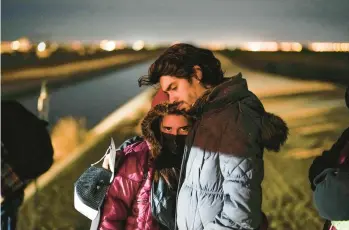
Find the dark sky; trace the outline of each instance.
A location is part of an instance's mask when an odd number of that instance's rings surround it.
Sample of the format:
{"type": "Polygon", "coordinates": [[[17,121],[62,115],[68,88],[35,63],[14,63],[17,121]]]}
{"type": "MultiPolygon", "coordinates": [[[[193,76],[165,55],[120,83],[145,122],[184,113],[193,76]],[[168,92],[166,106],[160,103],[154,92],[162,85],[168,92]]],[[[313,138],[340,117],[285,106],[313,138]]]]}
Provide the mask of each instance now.
{"type": "Polygon", "coordinates": [[[1,0],[1,24],[2,40],[13,40],[21,36],[27,36],[34,41],[41,40],[50,40],[63,41],[80,40],[89,41],[105,39],[125,40],[130,42],[141,39],[149,42],[168,41],[191,41],[195,42],[206,41],[224,41],[224,42],[269,40],[296,41],[349,41],[349,0],[1,0]]]}

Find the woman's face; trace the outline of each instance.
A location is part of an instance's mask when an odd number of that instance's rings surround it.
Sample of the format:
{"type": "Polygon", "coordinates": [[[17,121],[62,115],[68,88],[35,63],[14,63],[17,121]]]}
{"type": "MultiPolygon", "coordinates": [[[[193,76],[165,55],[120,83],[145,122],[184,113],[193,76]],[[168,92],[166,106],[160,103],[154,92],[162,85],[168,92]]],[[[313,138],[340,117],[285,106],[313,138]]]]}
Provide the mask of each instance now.
{"type": "Polygon", "coordinates": [[[190,125],[187,119],[182,115],[176,115],[170,114],[172,115],[167,115],[163,117],[160,128],[161,132],[174,135],[187,135],[190,127],[190,125]]]}

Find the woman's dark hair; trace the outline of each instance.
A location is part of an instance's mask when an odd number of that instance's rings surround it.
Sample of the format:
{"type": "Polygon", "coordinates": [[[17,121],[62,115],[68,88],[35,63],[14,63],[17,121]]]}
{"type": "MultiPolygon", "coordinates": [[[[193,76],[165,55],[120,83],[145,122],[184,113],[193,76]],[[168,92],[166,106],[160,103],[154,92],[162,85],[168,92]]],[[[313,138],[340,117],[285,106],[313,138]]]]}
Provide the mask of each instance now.
{"type": "Polygon", "coordinates": [[[182,44],[177,44],[170,47],[151,65],[148,71],[148,75],[143,76],[138,80],[139,86],[148,85],[153,85],[159,83],[160,77],[163,76],[172,76],[186,79],[190,82],[192,77],[195,72],[193,67],[197,65],[201,68],[202,74],[202,78],[201,82],[204,86],[208,85],[215,86],[219,84],[223,81],[224,74],[221,68],[221,64],[219,60],[213,55],[212,51],[205,49],[196,47],[192,45],[188,44],[180,43],[182,44]]]}

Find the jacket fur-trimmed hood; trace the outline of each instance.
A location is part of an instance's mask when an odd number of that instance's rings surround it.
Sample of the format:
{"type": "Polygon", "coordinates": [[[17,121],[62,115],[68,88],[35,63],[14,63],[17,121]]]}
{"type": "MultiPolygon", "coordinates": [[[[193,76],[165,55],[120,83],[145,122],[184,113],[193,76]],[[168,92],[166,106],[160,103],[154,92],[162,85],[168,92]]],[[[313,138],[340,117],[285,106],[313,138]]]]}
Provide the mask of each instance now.
{"type": "Polygon", "coordinates": [[[266,112],[263,105],[256,95],[249,91],[246,80],[243,78],[241,72],[238,75],[228,78],[222,83],[217,86],[206,91],[204,95],[198,99],[192,108],[188,113],[195,117],[199,116],[208,111],[222,108],[228,104],[239,103],[240,108],[240,103],[257,113],[261,119],[260,126],[261,134],[260,141],[265,148],[272,151],[279,151],[281,146],[286,142],[288,136],[289,130],[285,121],[280,117],[272,113],[266,112]]]}
{"type": "Polygon", "coordinates": [[[160,122],[163,117],[170,114],[182,115],[186,117],[190,120],[190,117],[185,113],[177,109],[177,104],[172,104],[165,102],[160,104],[159,104],[152,108],[147,114],[143,120],[141,124],[141,126],[142,134],[145,140],[150,144],[151,148],[150,150],[153,158],[155,158],[160,154],[161,148],[160,122]]]}

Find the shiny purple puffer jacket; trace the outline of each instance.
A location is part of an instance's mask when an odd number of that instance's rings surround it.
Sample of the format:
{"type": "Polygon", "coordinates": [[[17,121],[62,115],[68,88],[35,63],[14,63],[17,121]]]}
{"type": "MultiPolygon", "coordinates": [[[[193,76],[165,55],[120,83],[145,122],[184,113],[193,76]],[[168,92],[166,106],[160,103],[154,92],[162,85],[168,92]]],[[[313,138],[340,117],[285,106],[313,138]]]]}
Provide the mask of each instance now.
{"type": "Polygon", "coordinates": [[[154,169],[153,163],[149,161],[150,157],[150,150],[145,140],[128,146],[124,150],[125,156],[124,161],[119,169],[116,173],[114,180],[108,190],[101,215],[101,219],[99,227],[100,230],[119,230],[123,229],[136,230],[158,230],[159,226],[156,220],[152,217],[150,201],[150,195],[154,169]]]}

